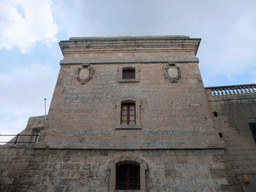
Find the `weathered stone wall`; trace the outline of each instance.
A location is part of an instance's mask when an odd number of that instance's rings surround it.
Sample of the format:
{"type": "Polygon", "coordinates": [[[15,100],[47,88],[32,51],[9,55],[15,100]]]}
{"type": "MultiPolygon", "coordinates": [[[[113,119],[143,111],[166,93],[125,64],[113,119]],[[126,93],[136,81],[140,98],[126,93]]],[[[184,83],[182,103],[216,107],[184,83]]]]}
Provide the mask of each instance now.
{"type": "Polygon", "coordinates": [[[147,59],[158,58],[176,58],[181,56],[184,57],[194,57],[196,54],[199,45],[200,39],[196,38],[191,38],[188,36],[166,36],[132,37],[126,36],[128,37],[108,37],[104,38],[94,37],[71,38],[67,41],[61,41],[60,46],[65,60],[69,60],[94,59],[98,60],[101,59],[115,59],[115,60],[119,58],[124,59],[143,58],[147,59]]]}
{"type": "Polygon", "coordinates": [[[248,94],[248,97],[232,96],[223,96],[213,97],[203,86],[198,66],[199,60],[195,57],[200,40],[182,36],[159,37],[72,38],[68,41],[59,42],[64,56],[49,112],[46,125],[39,123],[44,117],[35,117],[31,118],[24,133],[32,133],[40,129],[39,141],[34,144],[27,144],[5,145],[0,151],[0,190],[5,191],[39,191],[43,192],[86,191],[94,192],[115,191],[116,167],[117,163],[125,161],[132,161],[140,165],[140,172],[141,192],[148,191],[156,192],[189,191],[249,191],[254,189],[256,147],[245,119],[255,113],[255,94],[248,94]],[[136,104],[136,126],[128,126],[120,125],[120,107],[123,100],[133,100],[136,104]],[[173,81],[167,78],[164,69],[171,63],[179,68],[180,78],[173,81]],[[134,67],[136,76],[134,80],[128,82],[122,79],[122,67],[134,67]],[[82,64],[93,68],[93,73],[85,71],[92,76],[87,81],[80,81],[78,77],[79,68],[83,68],[82,64]],[[244,179],[247,174],[250,183],[245,185],[244,179]],[[220,115],[216,118],[212,115],[215,110],[220,115]],[[221,139],[218,132],[224,134],[221,139]]]}
{"type": "Polygon", "coordinates": [[[244,191],[253,191],[256,187],[256,144],[253,138],[252,133],[249,127],[249,119],[247,118],[255,117],[256,111],[256,93],[250,93],[219,95],[212,95],[212,91],[209,87],[206,91],[208,98],[214,126],[218,132],[222,134],[221,140],[225,141],[226,148],[225,149],[225,166],[227,170],[234,171],[239,181],[239,183],[243,188],[244,191]],[[245,184],[244,182],[243,175],[248,176],[251,183],[245,184]],[[218,118],[213,115],[214,111],[218,113],[218,118]]]}
{"type": "Polygon", "coordinates": [[[198,60],[195,56],[199,40],[181,36],[177,37],[148,38],[72,38],[68,41],[60,42],[64,56],[48,116],[46,129],[42,132],[46,135],[44,142],[47,147],[54,148],[101,149],[163,149],[186,148],[223,148],[223,144],[213,128],[205,93],[198,66],[198,60]],[[123,100],[136,100],[136,114],[140,114],[136,120],[136,127],[126,129],[120,128],[120,105],[123,100]],[[94,70],[91,80],[82,85],[77,79],[79,69],[83,63],[89,63],[94,70]],[[179,70],[181,77],[175,84],[165,77],[163,67],[168,66],[168,62],[173,62],[179,70]],[[120,76],[123,67],[134,67],[136,71],[136,82],[130,83],[120,82],[120,76]]]}
{"type": "Polygon", "coordinates": [[[38,191],[42,192],[49,191],[59,192],[74,191],[85,191],[106,192],[110,190],[111,175],[110,170],[110,161],[119,162],[125,160],[131,160],[146,164],[145,176],[146,190],[149,191],[198,191],[221,191],[221,185],[228,185],[227,174],[224,168],[224,151],[222,150],[137,150],[133,151],[99,150],[68,150],[46,149],[35,149],[26,147],[21,145],[11,148],[0,149],[0,167],[1,165],[0,187],[1,191],[38,191]]]}

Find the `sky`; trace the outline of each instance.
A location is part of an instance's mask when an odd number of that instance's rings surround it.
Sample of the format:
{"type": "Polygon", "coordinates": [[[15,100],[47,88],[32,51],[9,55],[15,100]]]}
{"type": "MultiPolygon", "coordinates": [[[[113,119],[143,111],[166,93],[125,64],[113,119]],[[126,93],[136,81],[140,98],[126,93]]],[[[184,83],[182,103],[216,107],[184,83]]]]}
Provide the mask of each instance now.
{"type": "Polygon", "coordinates": [[[147,36],[170,35],[185,35],[194,38],[202,38],[197,55],[199,59],[199,66],[205,87],[256,83],[256,0],[220,0],[216,1],[204,0],[85,0],[0,0],[0,134],[17,134],[25,128],[29,117],[43,115],[45,110],[44,99],[45,97],[48,111],[60,67],[59,63],[63,57],[58,42],[62,40],[67,40],[71,37],[117,36],[147,36]]]}

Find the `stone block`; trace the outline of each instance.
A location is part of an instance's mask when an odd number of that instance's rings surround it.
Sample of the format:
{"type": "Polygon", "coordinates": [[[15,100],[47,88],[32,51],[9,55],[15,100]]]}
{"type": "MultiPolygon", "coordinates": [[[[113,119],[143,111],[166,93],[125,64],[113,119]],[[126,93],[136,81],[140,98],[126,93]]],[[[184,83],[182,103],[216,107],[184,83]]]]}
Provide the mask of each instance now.
{"type": "Polygon", "coordinates": [[[53,166],[54,164],[50,162],[49,161],[47,169],[48,168],[49,169],[53,169],[53,166]]]}
{"type": "Polygon", "coordinates": [[[237,178],[234,176],[229,176],[231,177],[227,177],[228,184],[231,185],[238,185],[239,184],[237,178]]]}
{"type": "Polygon", "coordinates": [[[172,187],[177,187],[181,186],[181,184],[180,179],[176,178],[177,179],[169,179],[169,181],[172,187]]]}
{"type": "Polygon", "coordinates": [[[89,173],[88,172],[90,171],[84,170],[80,170],[76,172],[76,177],[81,178],[89,177],[88,176],[89,173]]]}
{"type": "Polygon", "coordinates": [[[66,178],[64,179],[63,179],[61,184],[64,185],[75,185],[77,183],[76,180],[75,180],[71,178],[66,178]]]}
{"type": "Polygon", "coordinates": [[[50,184],[56,186],[60,185],[61,183],[62,185],[62,179],[58,178],[51,178],[50,180],[50,184]]]}
{"type": "Polygon", "coordinates": [[[174,163],[169,162],[164,164],[165,165],[165,169],[166,171],[169,170],[174,170],[174,163]]]}
{"type": "Polygon", "coordinates": [[[172,171],[168,170],[169,171],[165,171],[165,177],[168,178],[175,178],[176,176],[176,171],[172,171]]]}
{"type": "Polygon", "coordinates": [[[28,169],[33,170],[38,170],[39,168],[39,164],[37,163],[32,163],[30,162],[28,166],[28,169]]]}
{"type": "Polygon", "coordinates": [[[80,188],[82,187],[77,186],[67,186],[65,192],[69,192],[80,191],[86,191],[80,188]]]}
{"type": "Polygon", "coordinates": [[[207,184],[206,179],[196,179],[196,185],[199,186],[207,186],[207,184]]]}
{"type": "Polygon", "coordinates": [[[0,177],[0,184],[3,185],[9,185],[13,183],[14,179],[15,178],[7,177],[0,177]]]}
{"type": "Polygon", "coordinates": [[[62,164],[58,163],[55,163],[53,167],[53,169],[62,169],[62,164]]]}
{"type": "Polygon", "coordinates": [[[60,171],[56,170],[51,170],[49,173],[49,177],[57,177],[58,176],[58,172],[60,171]]]}
{"type": "Polygon", "coordinates": [[[216,169],[217,170],[212,169],[214,170],[210,170],[210,172],[213,178],[214,177],[224,177],[235,176],[234,172],[230,170],[218,169],[220,170],[216,169]]]}
{"type": "Polygon", "coordinates": [[[177,163],[187,163],[186,156],[177,156],[177,163]]]}
{"type": "Polygon", "coordinates": [[[46,170],[42,172],[44,173],[41,175],[45,177],[48,176],[49,172],[49,171],[50,170],[46,170]]]}
{"type": "Polygon", "coordinates": [[[79,163],[75,163],[74,165],[74,169],[76,169],[77,170],[81,168],[81,164],[79,163]]]}
{"type": "Polygon", "coordinates": [[[74,168],[74,164],[72,163],[64,163],[63,165],[63,169],[69,169],[70,170],[74,168]]]}
{"type": "Polygon", "coordinates": [[[66,170],[59,170],[58,173],[58,177],[69,177],[70,171],[66,170]]]}
{"type": "Polygon", "coordinates": [[[82,169],[86,170],[90,170],[91,168],[91,164],[84,164],[82,167],[82,169]]]}
{"type": "Polygon", "coordinates": [[[213,160],[217,162],[225,162],[225,158],[226,160],[225,156],[213,156],[213,160]]]}
{"type": "Polygon", "coordinates": [[[41,177],[39,176],[34,176],[36,177],[32,177],[31,180],[31,185],[39,186],[37,185],[39,185],[41,181],[41,177]]]}
{"type": "Polygon", "coordinates": [[[55,186],[53,190],[53,192],[64,192],[65,191],[65,187],[61,186],[55,186]]]}
{"type": "Polygon", "coordinates": [[[91,186],[95,187],[104,186],[104,181],[99,179],[92,179],[90,183],[90,187],[91,186]]]}
{"type": "Polygon", "coordinates": [[[40,185],[42,186],[39,186],[38,192],[47,192],[47,187],[49,186],[45,185],[40,185]]]}
{"type": "Polygon", "coordinates": [[[47,162],[43,162],[45,163],[41,163],[39,167],[41,169],[47,169],[47,165],[48,166],[47,162]]]}
{"type": "Polygon", "coordinates": [[[45,186],[49,185],[50,181],[49,177],[43,177],[41,181],[41,185],[47,185],[45,186]]]}
{"type": "Polygon", "coordinates": [[[20,165],[19,163],[10,163],[9,165],[9,169],[19,169],[20,165]]]}

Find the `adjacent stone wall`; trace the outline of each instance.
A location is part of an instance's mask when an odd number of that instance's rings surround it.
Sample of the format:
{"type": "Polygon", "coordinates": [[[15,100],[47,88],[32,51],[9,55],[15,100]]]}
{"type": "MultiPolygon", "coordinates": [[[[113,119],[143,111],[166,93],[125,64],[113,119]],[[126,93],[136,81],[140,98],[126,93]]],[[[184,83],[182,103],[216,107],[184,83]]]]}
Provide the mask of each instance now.
{"type": "Polygon", "coordinates": [[[227,185],[229,182],[227,178],[227,173],[224,168],[224,150],[144,150],[126,151],[104,150],[68,150],[46,149],[34,149],[27,146],[18,146],[11,148],[0,149],[0,191],[38,191],[42,192],[49,191],[59,192],[76,191],[86,191],[105,192],[109,191],[110,183],[110,162],[116,163],[125,159],[135,160],[138,162],[145,162],[145,175],[146,191],[195,191],[221,191],[223,185],[227,185]]]}
{"type": "Polygon", "coordinates": [[[245,86],[226,86],[224,92],[224,88],[220,87],[216,88],[207,88],[206,92],[208,96],[209,104],[212,115],[214,126],[218,132],[222,134],[221,140],[225,141],[226,146],[225,151],[225,165],[226,169],[234,172],[239,181],[239,183],[243,188],[244,191],[253,191],[256,187],[256,144],[253,138],[252,133],[250,129],[248,124],[250,120],[249,118],[256,116],[256,95],[255,91],[246,91],[251,87],[251,85],[245,86]],[[245,183],[244,177],[249,177],[249,183],[245,183]],[[232,92],[231,91],[227,92],[226,90],[238,89],[232,92]],[[239,89],[244,89],[245,91],[239,91],[239,89]]]}

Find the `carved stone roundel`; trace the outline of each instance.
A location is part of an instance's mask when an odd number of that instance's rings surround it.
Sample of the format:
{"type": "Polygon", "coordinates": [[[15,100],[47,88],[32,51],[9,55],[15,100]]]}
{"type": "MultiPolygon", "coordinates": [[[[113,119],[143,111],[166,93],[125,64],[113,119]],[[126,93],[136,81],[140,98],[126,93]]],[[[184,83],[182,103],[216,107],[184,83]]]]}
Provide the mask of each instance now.
{"type": "Polygon", "coordinates": [[[90,73],[88,69],[81,69],[79,74],[79,78],[82,79],[87,79],[88,78],[90,73]]]}
{"type": "Polygon", "coordinates": [[[82,64],[82,68],[79,68],[77,72],[78,72],[77,76],[77,80],[82,84],[85,84],[92,79],[92,77],[94,70],[90,65],[91,64],[82,64]]]}
{"type": "Polygon", "coordinates": [[[178,69],[176,68],[170,68],[169,67],[168,72],[169,77],[174,78],[178,77],[178,69]]]}
{"type": "Polygon", "coordinates": [[[164,75],[167,80],[168,78],[170,82],[173,83],[177,83],[181,77],[179,66],[178,68],[175,63],[168,63],[166,67],[165,65],[163,68],[164,75]]]}

